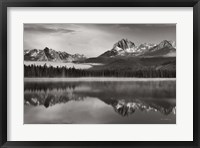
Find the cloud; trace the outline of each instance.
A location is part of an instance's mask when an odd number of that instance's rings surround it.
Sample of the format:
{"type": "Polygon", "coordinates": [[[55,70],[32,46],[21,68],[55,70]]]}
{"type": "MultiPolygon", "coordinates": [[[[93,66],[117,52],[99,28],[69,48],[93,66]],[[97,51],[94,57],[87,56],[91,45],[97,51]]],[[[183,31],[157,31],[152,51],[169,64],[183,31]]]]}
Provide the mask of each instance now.
{"type": "Polygon", "coordinates": [[[24,30],[25,32],[36,33],[71,33],[76,31],[72,29],[67,29],[62,27],[62,28],[58,26],[54,25],[50,25],[36,24],[38,25],[34,24],[35,25],[29,24],[24,24],[24,30]]]}

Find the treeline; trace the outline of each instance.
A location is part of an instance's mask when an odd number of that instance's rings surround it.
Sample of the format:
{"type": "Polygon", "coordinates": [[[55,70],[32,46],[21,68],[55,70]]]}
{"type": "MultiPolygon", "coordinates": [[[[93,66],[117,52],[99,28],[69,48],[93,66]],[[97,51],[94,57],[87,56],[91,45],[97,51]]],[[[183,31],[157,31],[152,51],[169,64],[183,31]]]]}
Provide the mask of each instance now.
{"type": "Polygon", "coordinates": [[[163,77],[161,78],[168,77],[176,77],[176,71],[174,70],[160,69],[156,70],[155,68],[146,68],[132,71],[128,70],[119,70],[105,69],[97,70],[83,69],[79,69],[63,67],[52,67],[54,66],[47,67],[46,65],[42,66],[30,65],[28,66],[24,65],[24,77],[142,77],[146,78],[157,77],[163,77]]]}

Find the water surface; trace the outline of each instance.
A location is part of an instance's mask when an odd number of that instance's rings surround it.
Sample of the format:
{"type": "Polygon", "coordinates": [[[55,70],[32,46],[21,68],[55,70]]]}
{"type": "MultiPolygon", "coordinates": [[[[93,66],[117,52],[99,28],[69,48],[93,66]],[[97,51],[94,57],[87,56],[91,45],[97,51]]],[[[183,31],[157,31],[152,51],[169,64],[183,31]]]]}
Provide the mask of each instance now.
{"type": "Polygon", "coordinates": [[[119,78],[107,78],[103,79],[85,78],[77,78],[73,79],[67,78],[62,79],[34,78],[29,79],[25,79],[24,86],[24,123],[27,124],[176,124],[176,83],[175,79],[155,79],[119,78]]]}

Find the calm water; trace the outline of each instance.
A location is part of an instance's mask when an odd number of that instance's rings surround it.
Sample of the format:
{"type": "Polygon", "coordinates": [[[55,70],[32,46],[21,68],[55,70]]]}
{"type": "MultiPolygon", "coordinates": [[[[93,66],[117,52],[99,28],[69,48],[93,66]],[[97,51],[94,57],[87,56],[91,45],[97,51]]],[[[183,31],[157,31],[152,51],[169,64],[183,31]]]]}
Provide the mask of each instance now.
{"type": "Polygon", "coordinates": [[[139,80],[133,79],[128,81],[125,79],[111,81],[97,81],[86,79],[75,80],[71,79],[60,80],[40,79],[25,79],[24,94],[24,123],[27,124],[176,124],[176,80],[155,80],[157,81],[149,80],[139,80]]]}

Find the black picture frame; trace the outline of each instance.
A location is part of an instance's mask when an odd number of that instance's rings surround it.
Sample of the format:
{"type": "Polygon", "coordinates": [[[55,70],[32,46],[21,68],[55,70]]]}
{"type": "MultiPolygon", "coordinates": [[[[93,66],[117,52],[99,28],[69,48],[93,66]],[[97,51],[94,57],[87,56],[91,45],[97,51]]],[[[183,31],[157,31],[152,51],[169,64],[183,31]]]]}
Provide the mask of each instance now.
{"type": "Polygon", "coordinates": [[[0,10],[1,14],[0,17],[0,30],[1,34],[0,39],[0,99],[0,146],[8,148],[9,147],[47,147],[111,147],[171,147],[169,148],[178,147],[200,147],[200,130],[199,125],[200,121],[200,112],[199,89],[200,61],[200,36],[200,4],[199,0],[95,0],[97,1],[89,0],[3,0],[0,4],[0,10]],[[83,142],[79,141],[64,141],[60,142],[56,141],[7,141],[7,8],[10,7],[193,7],[193,137],[193,141],[143,141],[129,141],[125,142],[119,141],[115,142],[111,141],[103,141],[99,142],[95,141],[87,141],[83,142]]]}

